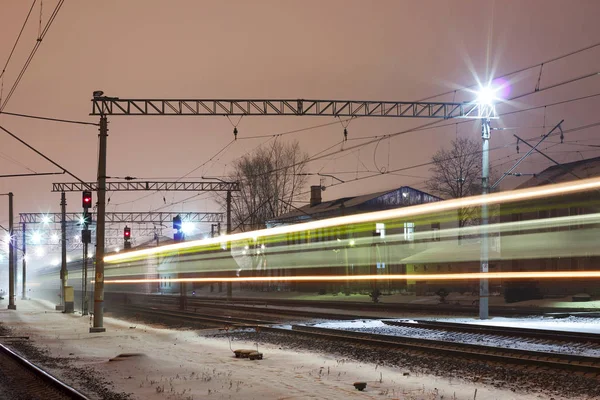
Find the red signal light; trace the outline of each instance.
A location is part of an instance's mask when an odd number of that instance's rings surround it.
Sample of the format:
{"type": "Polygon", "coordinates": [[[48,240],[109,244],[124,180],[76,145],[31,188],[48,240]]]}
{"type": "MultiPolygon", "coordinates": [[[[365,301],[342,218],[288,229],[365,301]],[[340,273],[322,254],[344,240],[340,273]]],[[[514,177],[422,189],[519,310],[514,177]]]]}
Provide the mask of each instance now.
{"type": "Polygon", "coordinates": [[[131,236],[131,231],[129,227],[125,227],[124,230],[124,237],[125,239],[129,239],[131,236]]]}
{"type": "Polygon", "coordinates": [[[90,208],[92,204],[92,196],[91,191],[83,191],[82,200],[82,207],[85,208],[90,208]]]}

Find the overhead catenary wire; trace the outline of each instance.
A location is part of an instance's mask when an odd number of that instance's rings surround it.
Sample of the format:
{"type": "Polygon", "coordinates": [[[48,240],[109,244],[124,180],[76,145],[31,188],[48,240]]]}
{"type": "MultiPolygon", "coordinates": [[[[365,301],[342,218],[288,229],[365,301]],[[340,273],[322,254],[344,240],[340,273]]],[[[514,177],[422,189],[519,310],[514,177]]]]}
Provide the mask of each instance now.
{"type": "MultiPolygon", "coordinates": [[[[18,44],[24,29],[35,5],[37,0],[34,0],[31,6],[23,24],[17,37],[9,55],[5,64],[1,72],[0,73],[0,78],[3,78],[4,75],[13,55],[16,48],[18,44]]],[[[0,97],[0,105],[1,103],[1,95],[0,97]]]]}
{"type": "MultiPolygon", "coordinates": [[[[371,175],[365,176],[350,180],[348,180],[343,183],[339,182],[337,183],[333,183],[327,187],[337,186],[343,184],[371,178],[381,176],[387,174],[428,166],[432,165],[434,162],[432,161],[427,162],[399,168],[389,171],[385,173],[375,173],[371,175]]],[[[579,131],[591,128],[591,127],[600,126],[600,122],[596,122],[588,125],[577,127],[562,131],[566,134],[579,131]]],[[[515,142],[511,142],[511,143],[504,145],[494,147],[489,149],[489,152],[513,146],[515,142]]],[[[532,137],[523,140],[528,142],[535,140],[539,140],[539,137],[532,137]]],[[[298,194],[300,195],[309,193],[309,191],[305,191],[298,194]]],[[[481,150],[470,154],[478,154],[482,152],[481,150]]],[[[553,148],[556,144],[552,145],[546,148],[553,148]]],[[[454,158],[449,158],[445,160],[452,160],[454,158]]],[[[506,163],[511,162],[507,161],[506,163]]]]}
{"type": "MultiPolygon", "coordinates": [[[[513,75],[535,68],[540,67],[583,52],[593,49],[600,46],[600,42],[567,53],[559,56],[554,57],[527,67],[524,67],[511,72],[505,73],[494,78],[499,79],[506,78],[513,75]]],[[[454,93],[458,90],[459,91],[467,90],[474,87],[478,85],[477,83],[471,85],[456,89],[451,90],[443,93],[431,96],[418,100],[419,101],[424,101],[432,99],[454,93]]]]}
{"type": "Polygon", "coordinates": [[[38,37],[33,48],[30,53],[7,96],[2,104],[0,104],[0,112],[4,110],[6,106],[19,84],[22,78],[29,66],[49,29],[54,21],[64,2],[64,0],[59,0],[48,21],[38,37]]]}
{"type": "Polygon", "coordinates": [[[4,153],[0,152],[0,158],[4,159],[16,165],[20,166],[25,169],[33,173],[34,173],[38,172],[30,168],[26,165],[15,159],[9,156],[4,153]]]}
{"type": "Polygon", "coordinates": [[[0,115],[4,115],[11,116],[26,118],[44,120],[56,122],[85,125],[99,126],[99,123],[95,123],[91,122],[81,121],[65,119],[56,118],[40,116],[24,114],[20,113],[14,113],[10,112],[0,111],[0,115]]]}
{"type": "Polygon", "coordinates": [[[63,171],[75,179],[82,183],[86,183],[84,181],[51,159],[38,150],[33,147],[8,130],[2,126],[0,126],[0,129],[31,150],[63,171]]]}
{"type": "MultiPolygon", "coordinates": [[[[354,145],[344,149],[325,154],[321,154],[325,151],[322,151],[310,157],[307,162],[316,161],[340,153],[372,144],[384,138],[393,138],[404,134],[433,129],[443,128],[457,124],[471,123],[478,120],[468,120],[443,124],[439,125],[443,120],[439,120],[390,134],[379,135],[363,137],[362,139],[368,140],[367,142],[354,145]]],[[[503,116],[530,111],[537,109],[563,104],[574,101],[578,101],[600,96],[600,92],[596,94],[588,95],[572,99],[565,100],[543,105],[532,107],[525,109],[512,111],[498,114],[499,116],[503,116]]],[[[297,165],[297,163],[285,167],[288,168],[297,165]]],[[[277,170],[269,171],[269,173],[276,172],[277,170]]],[[[539,92],[531,92],[528,94],[534,94],[539,92]]],[[[553,85],[555,88],[557,85],[553,85]]]]}

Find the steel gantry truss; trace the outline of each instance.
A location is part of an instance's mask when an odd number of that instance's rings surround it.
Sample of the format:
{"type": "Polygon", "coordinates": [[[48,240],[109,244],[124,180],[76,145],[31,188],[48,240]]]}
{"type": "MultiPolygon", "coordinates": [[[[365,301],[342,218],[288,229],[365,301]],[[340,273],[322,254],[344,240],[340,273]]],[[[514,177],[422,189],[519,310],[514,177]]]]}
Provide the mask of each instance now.
{"type": "MultiPolygon", "coordinates": [[[[105,214],[105,221],[109,223],[145,223],[162,224],[168,222],[172,222],[173,217],[179,215],[184,222],[211,223],[223,222],[225,214],[216,212],[141,212],[110,212],[105,214]]],[[[62,223],[62,217],[61,213],[19,213],[20,223],[62,223]]],[[[65,213],[65,222],[77,222],[81,221],[83,213],[65,213]]],[[[97,213],[90,213],[95,222],[97,213]]]]}
{"type": "MultiPolygon", "coordinates": [[[[487,163],[489,120],[496,117],[494,105],[475,102],[464,103],[448,102],[411,102],[336,100],[278,99],[220,99],[123,99],[105,96],[103,91],[98,90],[93,93],[91,115],[100,117],[97,185],[98,199],[98,216],[95,287],[94,300],[94,320],[89,332],[103,332],[104,270],[104,247],[103,243],[104,231],[105,196],[108,189],[106,179],[106,159],[109,115],[132,116],[318,116],[341,117],[380,117],[448,119],[455,118],[476,118],[482,120],[483,156],[483,163],[487,163]]],[[[484,310],[487,319],[488,292],[486,279],[482,279],[480,309],[484,310]]],[[[487,255],[482,250],[482,259],[486,258],[485,264],[482,260],[482,271],[487,272],[487,255]]],[[[482,177],[483,193],[487,193],[487,176],[482,177]]],[[[230,214],[228,209],[227,233],[231,233],[230,214]]],[[[231,285],[228,283],[227,297],[231,299],[231,285]]],[[[232,192],[228,191],[227,198],[229,207],[232,192]]],[[[483,169],[485,175],[487,171],[487,164],[483,169]]]]}
{"type": "MultiPolygon", "coordinates": [[[[161,182],[139,181],[121,181],[117,182],[106,182],[106,191],[110,191],[114,192],[119,191],[203,191],[207,192],[218,191],[239,191],[240,187],[239,182],[161,182]]],[[[85,190],[98,191],[98,186],[97,182],[74,182],[70,183],[53,183],[52,192],[80,192],[85,190]]]]}
{"type": "Polygon", "coordinates": [[[288,99],[275,100],[271,99],[239,100],[165,99],[122,99],[114,97],[94,97],[92,101],[92,115],[105,116],[114,115],[169,116],[245,116],[253,115],[268,116],[282,116],[286,115],[305,116],[362,117],[402,117],[425,118],[440,118],[445,119],[474,116],[482,111],[477,103],[435,102],[362,101],[350,100],[326,100],[288,99]]]}

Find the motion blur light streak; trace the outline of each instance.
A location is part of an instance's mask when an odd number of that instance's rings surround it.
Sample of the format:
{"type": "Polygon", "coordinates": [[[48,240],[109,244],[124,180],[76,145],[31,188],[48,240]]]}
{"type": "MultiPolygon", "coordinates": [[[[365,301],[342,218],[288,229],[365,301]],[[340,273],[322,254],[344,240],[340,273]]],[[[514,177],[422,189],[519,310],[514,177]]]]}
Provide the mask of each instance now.
{"type": "Polygon", "coordinates": [[[228,278],[224,277],[206,278],[164,278],[160,279],[156,278],[146,279],[124,279],[104,280],[106,284],[145,283],[174,282],[257,282],[280,281],[343,281],[350,280],[354,281],[371,280],[461,280],[480,279],[484,278],[491,279],[515,279],[538,278],[545,279],[588,278],[600,278],[600,271],[532,271],[528,272],[511,272],[467,273],[443,274],[428,275],[424,274],[416,275],[369,275],[305,276],[287,276],[265,277],[234,277],[228,278]]]}
{"type": "Polygon", "coordinates": [[[103,260],[107,263],[112,263],[129,260],[166,252],[188,249],[200,246],[221,245],[224,241],[232,242],[286,234],[368,222],[379,222],[387,219],[402,218],[458,209],[463,208],[480,206],[484,204],[500,204],[513,201],[531,200],[600,189],[600,178],[593,178],[584,180],[497,193],[436,202],[389,210],[333,218],[291,225],[234,234],[213,238],[180,243],[153,248],[106,256],[103,260]]]}

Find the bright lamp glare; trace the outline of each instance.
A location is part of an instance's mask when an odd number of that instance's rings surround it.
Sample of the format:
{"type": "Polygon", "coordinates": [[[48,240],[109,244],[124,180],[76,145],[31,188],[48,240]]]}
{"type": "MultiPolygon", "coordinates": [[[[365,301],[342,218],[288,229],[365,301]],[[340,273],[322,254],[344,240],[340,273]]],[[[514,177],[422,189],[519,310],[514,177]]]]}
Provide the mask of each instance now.
{"type": "Polygon", "coordinates": [[[45,224],[51,223],[50,222],[50,217],[48,216],[43,216],[42,219],[42,223],[45,224]]]}
{"type": "Polygon", "coordinates": [[[482,87],[477,93],[477,103],[484,105],[491,105],[498,100],[497,96],[496,95],[497,89],[496,89],[489,86],[485,87],[482,87]]]}
{"type": "Polygon", "coordinates": [[[51,237],[51,242],[54,243],[58,243],[59,238],[58,235],[59,234],[53,233],[51,237]]]}
{"type": "Polygon", "coordinates": [[[33,244],[40,244],[41,242],[41,238],[42,238],[40,233],[38,232],[33,232],[32,236],[32,240],[33,244]]]}
{"type": "Polygon", "coordinates": [[[42,247],[38,247],[37,249],[36,247],[36,255],[41,258],[42,257],[45,255],[44,249],[42,247]]]}
{"type": "Polygon", "coordinates": [[[195,229],[194,224],[191,222],[183,222],[182,225],[182,230],[184,234],[191,234],[195,229]]]}

